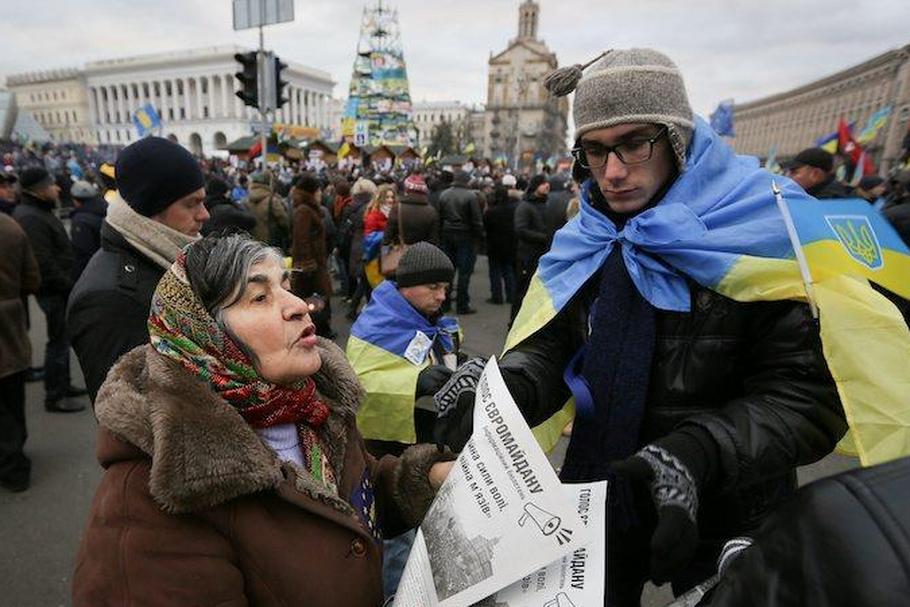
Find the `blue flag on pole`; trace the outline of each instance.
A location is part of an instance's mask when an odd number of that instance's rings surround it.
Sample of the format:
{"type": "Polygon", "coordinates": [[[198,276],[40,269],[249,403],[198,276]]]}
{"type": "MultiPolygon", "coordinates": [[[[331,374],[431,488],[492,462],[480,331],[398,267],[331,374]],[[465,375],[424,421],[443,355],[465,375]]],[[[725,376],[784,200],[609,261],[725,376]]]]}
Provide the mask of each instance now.
{"type": "Polygon", "coordinates": [[[152,104],[148,103],[137,109],[133,115],[132,120],[137,129],[139,136],[144,137],[155,129],[161,127],[161,118],[152,104]]]}
{"type": "Polygon", "coordinates": [[[719,103],[718,108],[710,115],[710,125],[718,135],[723,136],[734,137],[733,114],[734,105],[733,100],[727,100],[719,103]]]}

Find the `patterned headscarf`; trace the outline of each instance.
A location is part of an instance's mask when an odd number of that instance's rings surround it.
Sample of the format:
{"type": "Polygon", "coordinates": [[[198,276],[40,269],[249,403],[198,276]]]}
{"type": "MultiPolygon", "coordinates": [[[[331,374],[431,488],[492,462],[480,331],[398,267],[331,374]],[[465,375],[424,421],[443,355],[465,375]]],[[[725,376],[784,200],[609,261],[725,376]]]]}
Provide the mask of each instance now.
{"type": "Polygon", "coordinates": [[[312,378],[307,378],[290,387],[279,386],[266,381],[260,377],[248,356],[228,333],[223,330],[194,293],[186,276],[186,252],[180,254],[161,280],[153,296],[148,326],[152,346],[161,354],[179,363],[189,372],[207,382],[215,392],[236,409],[252,427],[261,428],[284,423],[302,423],[314,429],[322,425],[331,411],[316,393],[315,383],[312,378]]]}

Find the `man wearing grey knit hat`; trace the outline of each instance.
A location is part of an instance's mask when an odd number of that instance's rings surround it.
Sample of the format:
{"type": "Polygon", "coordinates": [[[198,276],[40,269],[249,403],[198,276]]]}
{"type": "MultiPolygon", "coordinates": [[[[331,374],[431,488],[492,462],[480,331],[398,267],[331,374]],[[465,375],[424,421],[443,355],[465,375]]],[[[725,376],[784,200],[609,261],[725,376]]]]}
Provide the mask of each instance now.
{"type": "MultiPolygon", "coordinates": [[[[826,365],[809,307],[800,300],[771,301],[758,273],[749,274],[752,301],[730,299],[718,283],[705,278],[709,261],[735,259],[768,229],[767,209],[775,208],[770,176],[752,159],[737,157],[703,120],[693,115],[679,69],[667,56],[650,48],[607,51],[586,65],[559,69],[544,81],[551,93],[561,96],[574,91],[575,142],[573,175],[580,185],[580,212],[555,235],[550,251],[542,259],[499,361],[503,377],[528,423],[548,427],[537,436],[557,435],[573,411],[562,406],[571,396],[575,403],[572,435],[560,475],[564,482],[610,481],[607,605],[639,605],[644,581],[671,582],[677,595],[716,572],[716,557],[727,538],[750,534],[795,488],[795,467],[827,456],[847,428],[837,391],[826,365]]],[[[475,392],[460,368],[435,397],[442,413],[439,438],[457,450],[465,443],[475,392]]],[[[781,181],[788,195],[804,195],[794,182],[781,181]]]]}
{"type": "Polygon", "coordinates": [[[348,355],[367,393],[364,405],[358,413],[358,424],[370,450],[376,457],[389,453],[398,455],[408,444],[432,441],[436,413],[430,398],[447,380],[456,366],[460,347],[460,334],[457,322],[454,318],[443,316],[440,311],[446,297],[446,290],[455,275],[455,267],[441,249],[427,242],[419,242],[409,246],[401,257],[393,280],[386,280],[374,290],[368,303],[351,329],[352,340],[348,342],[348,355]],[[384,363],[359,364],[364,358],[361,348],[363,343],[370,344],[370,352],[383,351],[390,355],[384,363]],[[385,393],[393,385],[407,386],[403,394],[396,395],[385,393]]]}

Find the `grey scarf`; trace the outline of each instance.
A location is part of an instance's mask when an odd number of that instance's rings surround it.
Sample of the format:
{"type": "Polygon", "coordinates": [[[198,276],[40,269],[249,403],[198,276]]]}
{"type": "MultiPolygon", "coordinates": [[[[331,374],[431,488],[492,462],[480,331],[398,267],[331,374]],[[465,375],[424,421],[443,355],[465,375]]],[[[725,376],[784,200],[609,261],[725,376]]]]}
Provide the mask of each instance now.
{"type": "Polygon", "coordinates": [[[185,247],[199,238],[199,236],[189,236],[134,211],[118,194],[110,199],[106,219],[107,223],[123,236],[126,241],[144,255],[166,270],[170,268],[177,256],[185,247]]]}

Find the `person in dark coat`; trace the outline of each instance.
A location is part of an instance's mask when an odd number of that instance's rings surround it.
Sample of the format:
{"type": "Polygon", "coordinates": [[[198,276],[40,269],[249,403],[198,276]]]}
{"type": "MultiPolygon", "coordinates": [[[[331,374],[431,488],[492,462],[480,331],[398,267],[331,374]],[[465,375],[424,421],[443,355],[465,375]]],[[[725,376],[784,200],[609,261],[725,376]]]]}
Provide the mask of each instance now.
{"type": "Polygon", "coordinates": [[[773,513],[755,536],[753,544],[736,557],[708,598],[697,604],[706,607],[802,607],[808,605],[823,605],[827,607],[904,607],[910,594],[910,544],[906,540],[910,535],[910,458],[906,457],[883,464],[850,471],[816,481],[799,489],[794,497],[773,513]]]}
{"type": "Polygon", "coordinates": [[[220,178],[212,177],[207,181],[206,190],[205,205],[210,215],[209,220],[202,226],[201,235],[218,234],[226,234],[240,232],[250,233],[256,228],[257,220],[252,213],[240,207],[231,200],[227,182],[220,178]]]}
{"type": "Polygon", "coordinates": [[[906,244],[910,248],[910,170],[904,170],[897,174],[893,180],[893,188],[888,197],[888,201],[882,213],[890,222],[906,244]]]}
{"type": "Polygon", "coordinates": [[[548,238],[551,242],[554,235],[567,221],[567,209],[569,202],[572,198],[573,194],[570,189],[571,178],[562,172],[553,176],[548,179],[550,190],[547,197],[547,202],[545,214],[547,228],[548,238]]]}
{"type": "Polygon", "coordinates": [[[204,202],[203,175],[195,158],[183,147],[164,138],[148,137],[127,146],[118,156],[116,168],[119,193],[112,197],[101,231],[101,248],[92,258],[73,289],[68,308],[68,322],[74,347],[84,374],[92,403],[111,366],[125,353],[148,340],[147,318],[152,295],[159,279],[184,247],[199,237],[200,230],[209,217],[204,202]]]}
{"type": "Polygon", "coordinates": [[[490,205],[484,213],[484,227],[486,235],[491,297],[487,302],[497,305],[505,303],[512,304],[514,300],[515,284],[515,213],[518,203],[510,197],[506,185],[495,186],[490,199],[490,205]]]}
{"type": "Polygon", "coordinates": [[[20,200],[13,215],[27,235],[40,268],[42,283],[36,298],[47,320],[47,340],[44,365],[45,409],[49,412],[74,412],[83,410],[85,405],[68,399],[85,395],[85,390],[72,386],[70,375],[70,343],[66,319],[66,305],[72,287],[75,258],[70,240],[62,223],[53,212],[59,201],[59,188],[45,169],[35,167],[23,170],[19,178],[20,200]]]}
{"type": "Polygon", "coordinates": [[[403,185],[404,194],[397,205],[393,206],[390,212],[383,239],[383,244],[390,245],[402,243],[408,245],[423,241],[439,246],[439,214],[428,202],[428,188],[422,176],[414,173],[405,179],[403,185]],[[403,232],[399,235],[399,221],[403,232]]]}
{"type": "Polygon", "coordinates": [[[70,236],[75,256],[73,282],[76,282],[91,258],[100,247],[101,238],[100,234],[102,224],[107,212],[107,204],[99,194],[97,187],[85,181],[78,181],[71,187],[71,195],[73,200],[74,208],[70,216],[71,223],[70,236]]]}
{"type": "Polygon", "coordinates": [[[351,205],[352,201],[350,183],[344,179],[338,179],[335,184],[335,199],[333,203],[332,216],[334,223],[333,237],[330,244],[332,249],[331,253],[335,261],[341,286],[341,292],[345,298],[349,298],[353,292],[353,288],[350,282],[348,267],[349,259],[348,251],[343,251],[341,243],[342,219],[345,209],[351,205]]]}
{"type": "MultiPolygon", "coordinates": [[[[439,211],[441,219],[441,228],[442,248],[455,265],[457,273],[456,300],[456,313],[460,315],[476,313],[476,309],[471,307],[469,290],[470,280],[474,270],[477,251],[483,242],[483,230],[482,213],[478,194],[467,187],[471,178],[466,171],[459,171],[454,175],[454,184],[439,195],[439,211]]],[[[449,301],[443,310],[448,310],[449,301]]]]}
{"type": "Polygon", "coordinates": [[[291,190],[291,198],[294,206],[293,213],[291,256],[294,270],[291,280],[292,289],[298,297],[305,298],[317,295],[323,300],[324,308],[313,316],[319,336],[332,338],[330,298],[332,293],[332,288],[325,242],[326,236],[323,212],[323,207],[320,203],[320,183],[313,173],[302,173],[291,190]]]}
{"type": "Polygon", "coordinates": [[[16,205],[16,195],[15,186],[17,179],[14,173],[0,170],[0,212],[11,216],[16,205]]]}
{"type": "Polygon", "coordinates": [[[31,461],[22,451],[27,437],[25,409],[25,383],[31,359],[31,348],[26,321],[25,296],[36,293],[41,285],[39,268],[26,235],[16,221],[4,213],[0,213],[0,486],[13,492],[25,491],[30,483],[31,461]]]}
{"type": "MultiPolygon", "coordinates": [[[[363,274],[363,259],[364,219],[367,207],[378,189],[375,183],[365,178],[360,178],[353,185],[351,189],[352,202],[343,209],[337,237],[340,255],[347,255],[348,283],[351,290],[348,296],[352,301],[358,291],[363,288],[360,284],[363,274]]],[[[354,307],[349,310],[347,317],[352,320],[356,317],[357,311],[354,307]]]]}
{"type": "Polygon", "coordinates": [[[825,199],[846,198],[852,196],[852,190],[836,180],[834,169],[834,156],[822,148],[807,148],[796,155],[787,168],[787,175],[801,186],[808,193],[818,199],[825,199]]]}
{"type": "Polygon", "coordinates": [[[536,269],[540,258],[549,248],[550,236],[547,225],[546,214],[547,203],[550,185],[545,175],[535,175],[530,181],[524,198],[515,211],[516,267],[516,287],[511,309],[510,322],[517,315],[536,269]]]}
{"type": "MultiPolygon", "coordinates": [[[[528,423],[558,435],[567,418],[559,413],[572,395],[578,405],[560,479],[570,483],[609,480],[611,489],[608,507],[607,605],[639,606],[645,581],[671,582],[677,595],[715,574],[719,550],[732,536],[749,535],[796,490],[796,469],[830,454],[847,429],[844,411],[821,347],[819,328],[804,300],[737,301],[695,280],[696,262],[673,265],[663,255],[647,252],[655,243],[680,241],[726,209],[755,213],[748,219],[738,216],[742,239],[726,247],[743,247],[762,205],[739,204],[760,195],[764,204],[773,207],[772,174],[741,162],[708,125],[693,114],[680,71],[666,55],[650,49],[613,49],[596,58],[578,80],[564,70],[548,79],[552,93],[565,96],[575,89],[573,112],[576,122],[573,175],[582,186],[581,214],[558,233],[555,247],[540,262],[548,273],[517,318],[499,366],[506,385],[528,423]],[[654,292],[672,275],[676,295],[654,292]],[[650,241],[642,232],[660,225],[650,241]]],[[[465,364],[436,396],[440,412],[453,412],[437,422],[439,438],[457,450],[470,432],[478,372],[465,364]]],[[[782,225],[774,235],[776,247],[789,242],[782,225]]],[[[793,193],[798,186],[788,181],[783,186],[793,193]]]]}

